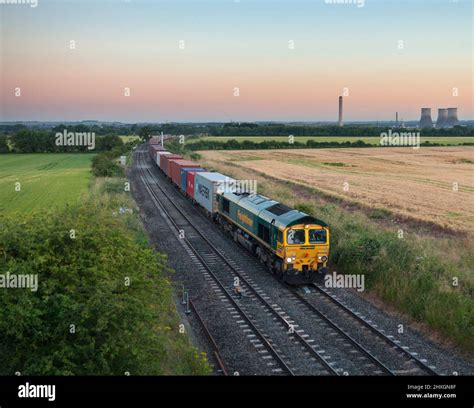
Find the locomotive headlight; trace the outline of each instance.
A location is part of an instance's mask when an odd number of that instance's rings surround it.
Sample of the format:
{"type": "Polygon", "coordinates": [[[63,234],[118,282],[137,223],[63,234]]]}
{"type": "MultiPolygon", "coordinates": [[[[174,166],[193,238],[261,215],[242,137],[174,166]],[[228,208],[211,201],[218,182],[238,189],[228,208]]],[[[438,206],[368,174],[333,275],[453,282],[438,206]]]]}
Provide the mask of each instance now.
{"type": "Polygon", "coordinates": [[[318,256],[318,260],[323,261],[321,262],[326,262],[328,258],[326,257],[328,256],[318,256]]]}
{"type": "Polygon", "coordinates": [[[287,257],[286,259],[287,263],[291,263],[292,262],[292,258],[291,257],[287,257]]]}

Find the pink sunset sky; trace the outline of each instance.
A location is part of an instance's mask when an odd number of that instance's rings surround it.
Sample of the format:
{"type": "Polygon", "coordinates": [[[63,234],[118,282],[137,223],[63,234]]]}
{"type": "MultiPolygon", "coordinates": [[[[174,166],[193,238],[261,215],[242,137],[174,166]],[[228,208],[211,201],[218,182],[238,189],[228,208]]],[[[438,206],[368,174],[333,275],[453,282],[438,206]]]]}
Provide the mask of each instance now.
{"type": "Polygon", "coordinates": [[[458,107],[460,119],[473,119],[472,6],[470,1],[454,3],[445,1],[365,1],[364,6],[327,4],[323,1],[109,1],[38,1],[38,6],[20,5],[0,5],[1,37],[1,120],[76,120],[91,119],[129,122],[150,121],[224,121],[233,120],[334,121],[337,116],[337,99],[347,87],[348,95],[345,99],[345,120],[392,120],[397,110],[404,120],[418,119],[421,107],[431,107],[435,119],[437,107],[458,107]]]}

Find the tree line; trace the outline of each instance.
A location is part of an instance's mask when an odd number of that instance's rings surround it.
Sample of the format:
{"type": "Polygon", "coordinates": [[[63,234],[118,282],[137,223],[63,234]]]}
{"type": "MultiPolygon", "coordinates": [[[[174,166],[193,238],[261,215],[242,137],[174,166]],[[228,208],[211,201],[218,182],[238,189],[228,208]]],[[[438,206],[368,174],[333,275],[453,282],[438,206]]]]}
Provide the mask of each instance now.
{"type": "MultiPolygon", "coordinates": [[[[231,136],[331,136],[359,137],[380,136],[380,134],[387,131],[388,126],[378,126],[358,125],[346,126],[342,127],[331,125],[300,125],[280,124],[272,123],[268,124],[246,123],[226,123],[222,124],[193,125],[191,124],[166,124],[148,125],[141,128],[138,133],[145,141],[148,135],[162,132],[165,134],[186,135],[231,136]]],[[[414,129],[420,132],[420,136],[474,136],[474,127],[462,126],[458,126],[448,129],[414,129]]],[[[393,132],[405,132],[410,131],[410,128],[392,128],[393,132]]]]}
{"type": "MultiPolygon", "coordinates": [[[[94,148],[91,150],[88,145],[57,145],[57,133],[61,133],[64,131],[49,131],[28,129],[24,129],[10,135],[0,135],[0,153],[45,153],[49,152],[53,153],[90,152],[95,152],[110,151],[115,147],[123,145],[121,138],[117,135],[113,134],[101,135],[94,135],[94,148]]],[[[68,128],[67,132],[77,133],[75,131],[68,128]]],[[[79,132],[83,134],[88,132],[79,132]]]]}
{"type": "MultiPolygon", "coordinates": [[[[334,141],[326,142],[318,142],[314,140],[309,140],[305,143],[296,141],[293,144],[286,141],[279,141],[271,140],[260,142],[256,142],[249,140],[238,141],[235,139],[225,141],[205,140],[201,140],[192,143],[182,144],[175,140],[166,143],[166,147],[171,151],[178,153],[182,153],[186,151],[213,150],[257,150],[278,149],[331,148],[346,148],[350,147],[361,148],[380,147],[380,145],[367,143],[361,140],[338,142],[334,141]]],[[[442,144],[425,141],[419,145],[429,147],[438,146],[443,146],[442,144]]],[[[474,143],[464,143],[461,145],[474,145],[474,143]]]]}
{"type": "MultiPolygon", "coordinates": [[[[335,126],[320,126],[277,124],[233,123],[199,125],[193,124],[171,124],[115,126],[84,125],[66,126],[60,125],[47,130],[32,128],[19,124],[8,126],[4,125],[0,126],[0,153],[73,152],[86,152],[91,150],[86,145],[56,145],[56,135],[63,132],[82,133],[93,133],[95,137],[94,152],[109,151],[122,144],[119,134],[135,134],[143,141],[147,141],[150,135],[163,134],[185,135],[189,137],[206,135],[215,136],[257,136],[287,136],[292,135],[296,137],[295,143],[291,145],[285,142],[267,141],[257,144],[260,149],[283,148],[312,147],[365,147],[363,143],[357,140],[353,142],[326,142],[308,141],[306,144],[297,140],[297,136],[314,136],[379,137],[382,133],[387,131],[387,127],[365,126],[347,126],[342,128],[335,126]]],[[[258,148],[250,141],[238,142],[233,140],[226,142],[197,141],[191,149],[233,149],[238,148],[247,149],[258,148]]],[[[474,137],[474,127],[459,126],[449,129],[420,129],[420,136],[441,136],[445,137],[466,136],[474,137]]],[[[393,128],[393,132],[405,132],[410,130],[393,128]]]]}

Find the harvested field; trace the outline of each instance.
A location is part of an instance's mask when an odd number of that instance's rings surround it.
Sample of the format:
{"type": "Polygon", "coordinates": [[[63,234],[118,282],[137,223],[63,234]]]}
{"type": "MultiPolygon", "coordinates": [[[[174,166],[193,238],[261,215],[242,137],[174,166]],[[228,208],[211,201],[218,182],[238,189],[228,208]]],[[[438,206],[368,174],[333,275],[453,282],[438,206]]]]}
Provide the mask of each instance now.
{"type": "Polygon", "coordinates": [[[272,177],[315,188],[325,193],[345,200],[358,202],[369,207],[386,209],[403,216],[432,223],[459,231],[474,233],[474,147],[439,147],[414,149],[408,148],[334,149],[318,149],[239,151],[209,151],[201,152],[203,165],[220,167],[224,164],[231,163],[235,166],[263,173],[272,177]]]}

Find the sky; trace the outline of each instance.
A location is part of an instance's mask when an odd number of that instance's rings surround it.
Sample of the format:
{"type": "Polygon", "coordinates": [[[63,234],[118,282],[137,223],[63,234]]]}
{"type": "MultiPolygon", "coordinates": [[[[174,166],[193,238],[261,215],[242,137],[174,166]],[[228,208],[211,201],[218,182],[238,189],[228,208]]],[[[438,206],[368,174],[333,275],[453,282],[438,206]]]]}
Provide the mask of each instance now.
{"type": "Polygon", "coordinates": [[[349,0],[349,4],[331,4],[332,0],[168,0],[72,0],[67,1],[37,0],[38,4],[1,4],[12,0],[0,1],[0,121],[27,120],[51,121],[86,120],[133,122],[154,121],[337,121],[338,95],[344,95],[344,117],[345,121],[394,120],[396,110],[404,120],[418,120],[421,107],[431,107],[434,121],[439,107],[458,107],[459,119],[473,119],[473,1],[467,0],[349,0]]]}

